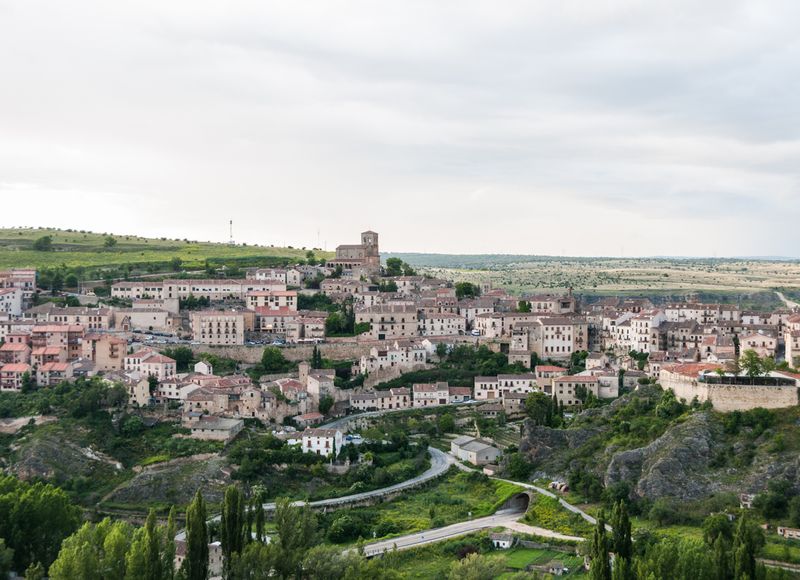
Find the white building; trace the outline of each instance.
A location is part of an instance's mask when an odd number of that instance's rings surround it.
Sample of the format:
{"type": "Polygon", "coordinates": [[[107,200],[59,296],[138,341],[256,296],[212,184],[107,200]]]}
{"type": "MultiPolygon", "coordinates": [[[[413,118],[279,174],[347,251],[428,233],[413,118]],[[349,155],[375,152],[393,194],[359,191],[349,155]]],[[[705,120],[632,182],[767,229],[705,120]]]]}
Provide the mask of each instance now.
{"type": "Polygon", "coordinates": [[[327,457],[336,455],[342,447],[343,433],[337,429],[321,429],[307,428],[302,434],[301,444],[303,453],[313,453],[327,457]]]}

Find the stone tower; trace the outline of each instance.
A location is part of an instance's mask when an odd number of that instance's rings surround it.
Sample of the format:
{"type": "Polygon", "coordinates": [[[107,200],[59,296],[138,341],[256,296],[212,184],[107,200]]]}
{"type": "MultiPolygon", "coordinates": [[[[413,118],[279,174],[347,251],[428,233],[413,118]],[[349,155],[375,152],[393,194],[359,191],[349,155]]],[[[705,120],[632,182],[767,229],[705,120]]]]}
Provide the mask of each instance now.
{"type": "Polygon", "coordinates": [[[365,265],[376,270],[380,267],[380,257],[379,252],[378,233],[371,231],[366,231],[361,234],[361,245],[363,246],[365,254],[365,265]]]}

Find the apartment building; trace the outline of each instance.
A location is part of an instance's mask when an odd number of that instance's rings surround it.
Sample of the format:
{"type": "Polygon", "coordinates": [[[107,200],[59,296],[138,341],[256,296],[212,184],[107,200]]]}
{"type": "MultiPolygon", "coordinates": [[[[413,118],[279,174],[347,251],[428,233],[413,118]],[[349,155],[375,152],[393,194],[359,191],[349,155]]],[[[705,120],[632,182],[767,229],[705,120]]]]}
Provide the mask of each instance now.
{"type": "Polygon", "coordinates": [[[494,377],[476,377],[474,380],[474,395],[476,400],[502,400],[507,393],[527,394],[539,390],[537,385],[536,376],[530,373],[524,374],[505,374],[494,377]]]}
{"type": "Polygon", "coordinates": [[[419,321],[417,307],[412,303],[404,302],[380,304],[357,311],[355,315],[357,324],[369,323],[370,329],[366,334],[371,338],[381,340],[389,338],[419,336],[419,321]]]}
{"type": "Polygon", "coordinates": [[[297,311],[298,300],[296,291],[281,290],[267,291],[260,290],[258,291],[247,292],[246,299],[247,308],[254,310],[258,308],[268,310],[297,311]]]}
{"type": "Polygon", "coordinates": [[[413,402],[413,407],[425,407],[443,405],[449,404],[449,386],[447,382],[439,382],[430,384],[412,384],[413,402]]]}
{"type": "Polygon", "coordinates": [[[126,340],[106,334],[87,334],[82,341],[82,357],[90,360],[94,363],[96,371],[104,372],[119,371],[124,369],[124,361],[127,345],[126,340]]]}
{"type": "Polygon", "coordinates": [[[7,317],[17,317],[21,316],[23,309],[23,296],[22,291],[18,288],[0,288],[0,316],[4,315],[7,317]]]}
{"type": "Polygon", "coordinates": [[[419,327],[421,336],[446,336],[463,335],[466,331],[466,319],[461,315],[448,312],[438,312],[436,313],[423,315],[419,320],[419,327]]]}
{"type": "Polygon", "coordinates": [[[255,313],[251,311],[232,311],[210,310],[191,313],[191,326],[194,339],[202,344],[219,345],[243,345],[245,341],[245,331],[253,331],[255,320],[255,313]]]}
{"type": "Polygon", "coordinates": [[[68,361],[75,360],[81,356],[82,348],[82,339],[84,335],[84,327],[80,325],[58,324],[34,325],[31,330],[31,345],[32,349],[52,346],[61,348],[65,350],[68,361]]]}
{"type": "Polygon", "coordinates": [[[124,357],[124,370],[128,372],[137,372],[143,375],[156,377],[159,381],[171,379],[177,374],[176,361],[151,349],[143,349],[124,357]]]}
{"type": "Polygon", "coordinates": [[[427,360],[427,349],[421,344],[408,341],[395,341],[390,347],[385,348],[371,347],[369,355],[362,356],[357,371],[362,374],[367,374],[381,370],[395,367],[406,370],[411,370],[425,364],[427,360]]]}
{"type": "Polygon", "coordinates": [[[377,391],[353,394],[350,397],[351,408],[361,411],[373,411],[399,409],[404,409],[412,407],[412,396],[411,391],[407,388],[395,388],[384,391],[377,391]]]}

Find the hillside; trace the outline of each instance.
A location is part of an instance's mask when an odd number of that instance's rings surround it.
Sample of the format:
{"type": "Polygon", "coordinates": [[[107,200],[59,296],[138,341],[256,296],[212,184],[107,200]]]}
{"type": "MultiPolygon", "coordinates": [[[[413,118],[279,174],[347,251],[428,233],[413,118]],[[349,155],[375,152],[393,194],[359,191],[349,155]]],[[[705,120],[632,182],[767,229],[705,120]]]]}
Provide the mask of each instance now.
{"type": "MultiPolygon", "coordinates": [[[[109,234],[72,230],[36,228],[32,229],[0,229],[0,269],[16,267],[30,267],[41,269],[64,267],[71,269],[81,268],[91,271],[121,268],[146,271],[165,271],[177,257],[182,269],[202,269],[208,260],[213,265],[232,264],[240,266],[274,266],[306,259],[306,248],[287,248],[268,246],[237,245],[162,238],[158,239],[127,235],[110,234],[114,242],[107,242],[109,234]],[[49,250],[34,250],[35,241],[49,235],[52,243],[49,250]]],[[[314,251],[317,258],[329,258],[333,255],[328,252],[314,251]]]]}
{"type": "Polygon", "coordinates": [[[567,429],[553,429],[526,422],[520,450],[538,476],[572,481],[574,491],[594,501],[602,489],[623,490],[633,501],[647,504],[660,499],[681,503],[707,501],[714,495],[764,492],[769,481],[786,480],[792,488],[800,491],[800,471],[798,461],[800,446],[800,428],[797,408],[769,411],[762,409],[739,413],[720,414],[702,406],[682,404],[656,386],[646,386],[617,400],[605,407],[585,411],[577,416],[567,429]]]}

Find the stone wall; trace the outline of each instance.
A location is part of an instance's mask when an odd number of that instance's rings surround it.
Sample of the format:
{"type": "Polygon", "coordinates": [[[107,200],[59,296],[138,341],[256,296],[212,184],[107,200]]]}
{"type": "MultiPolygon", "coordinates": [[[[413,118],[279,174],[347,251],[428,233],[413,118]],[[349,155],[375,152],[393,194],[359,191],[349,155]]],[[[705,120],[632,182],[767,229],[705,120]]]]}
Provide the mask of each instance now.
{"type": "Polygon", "coordinates": [[[374,388],[376,386],[399,377],[407,372],[422,370],[429,368],[432,368],[432,365],[424,364],[417,364],[410,368],[404,367],[390,367],[374,371],[368,374],[364,381],[364,387],[368,389],[374,388]]]}
{"type": "MultiPolygon", "coordinates": [[[[192,350],[196,353],[205,352],[251,364],[256,364],[260,361],[265,345],[256,346],[238,345],[231,346],[191,345],[192,350]]],[[[373,343],[336,343],[332,342],[318,345],[321,355],[325,358],[332,360],[359,360],[362,355],[368,355],[373,343]]],[[[292,345],[281,347],[281,351],[288,360],[298,362],[311,359],[314,345],[292,345]]]]}
{"type": "Polygon", "coordinates": [[[660,373],[659,382],[664,389],[672,389],[678,399],[683,399],[689,404],[696,396],[699,402],[710,401],[715,410],[722,412],[742,411],[760,407],[770,409],[790,407],[798,405],[798,388],[794,386],[774,386],[710,384],[702,383],[693,378],[663,370],[660,373]]]}

